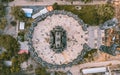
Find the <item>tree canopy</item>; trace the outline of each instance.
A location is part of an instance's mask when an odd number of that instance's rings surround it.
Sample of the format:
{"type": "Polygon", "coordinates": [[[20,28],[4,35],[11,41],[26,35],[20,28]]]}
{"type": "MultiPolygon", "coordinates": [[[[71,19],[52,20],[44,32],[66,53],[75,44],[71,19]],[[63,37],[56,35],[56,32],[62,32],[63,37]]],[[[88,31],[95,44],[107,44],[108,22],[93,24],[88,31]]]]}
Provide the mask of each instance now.
{"type": "Polygon", "coordinates": [[[7,24],[7,22],[6,18],[2,17],[1,19],[0,17],[0,29],[4,29],[7,24]]]}
{"type": "Polygon", "coordinates": [[[0,4],[0,17],[3,17],[5,14],[5,7],[1,2],[0,4]]]}
{"type": "Polygon", "coordinates": [[[1,2],[11,2],[15,0],[13,0],[1,0],[1,2]]]}
{"type": "Polygon", "coordinates": [[[23,53],[25,54],[21,54],[19,55],[18,53],[20,44],[19,46],[19,44],[17,40],[11,36],[9,35],[0,35],[0,47],[2,47],[7,50],[1,53],[3,54],[0,54],[0,75],[14,75],[14,74],[19,72],[21,70],[20,65],[22,63],[27,60],[28,60],[29,56],[30,55],[23,53]],[[12,61],[12,66],[8,67],[2,63],[4,62],[2,61],[6,61],[4,60],[8,60],[12,61]]]}
{"type": "Polygon", "coordinates": [[[24,11],[20,8],[22,7],[17,6],[13,6],[15,7],[12,7],[12,12],[11,13],[15,18],[15,19],[23,21],[26,19],[24,11]]]}
{"type": "Polygon", "coordinates": [[[51,74],[47,72],[45,68],[41,67],[39,67],[35,69],[35,74],[38,75],[49,75],[51,74]]]}
{"type": "Polygon", "coordinates": [[[113,7],[109,4],[102,4],[104,5],[99,5],[97,8],[97,13],[99,21],[99,23],[103,23],[103,22],[108,20],[109,19],[113,18],[114,14],[114,7],[113,7]]]}
{"type": "Polygon", "coordinates": [[[17,53],[19,50],[19,44],[16,39],[9,35],[0,35],[0,46],[5,48],[7,51],[7,53],[12,53],[12,55],[18,54],[17,53]]]}
{"type": "Polygon", "coordinates": [[[94,0],[81,0],[82,2],[87,3],[92,1],[94,0]]]}

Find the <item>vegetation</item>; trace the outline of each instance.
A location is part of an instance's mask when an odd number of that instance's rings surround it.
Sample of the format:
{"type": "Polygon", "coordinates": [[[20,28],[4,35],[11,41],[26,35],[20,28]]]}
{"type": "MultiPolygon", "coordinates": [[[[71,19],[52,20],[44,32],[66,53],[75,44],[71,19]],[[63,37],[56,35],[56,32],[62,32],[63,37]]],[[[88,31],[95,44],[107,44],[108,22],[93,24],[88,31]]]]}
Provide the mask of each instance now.
{"type": "Polygon", "coordinates": [[[35,74],[38,75],[49,75],[51,74],[47,72],[46,68],[40,67],[35,69],[35,74]]]}
{"type": "Polygon", "coordinates": [[[0,20],[0,29],[4,29],[7,23],[7,21],[3,16],[0,20]]]}
{"type": "Polygon", "coordinates": [[[87,3],[92,1],[94,0],[81,0],[82,2],[87,3]]]}
{"type": "Polygon", "coordinates": [[[99,5],[97,8],[97,12],[99,23],[103,23],[103,22],[108,20],[112,18],[113,18],[114,14],[114,8],[109,4],[105,4],[103,5],[99,5]]]}
{"type": "Polygon", "coordinates": [[[16,24],[16,21],[11,21],[11,25],[14,26],[16,26],[17,22],[16,24]]]}
{"type": "Polygon", "coordinates": [[[13,0],[1,0],[1,2],[11,2],[15,0],[13,0]]]}
{"type": "Polygon", "coordinates": [[[23,42],[24,41],[24,37],[25,33],[24,31],[20,31],[18,34],[18,36],[19,40],[23,42]]]}
{"type": "Polygon", "coordinates": [[[5,7],[1,2],[0,4],[0,17],[3,17],[5,14],[5,7]]]}
{"type": "Polygon", "coordinates": [[[98,25],[105,22],[105,21],[110,19],[113,18],[114,14],[114,7],[113,9],[112,5],[108,4],[98,5],[91,5],[81,6],[81,10],[77,10],[74,5],[58,5],[56,2],[53,6],[54,9],[57,10],[65,10],[73,13],[74,14],[78,15],[79,19],[80,18],[86,23],[90,25],[98,25]]]}
{"type": "Polygon", "coordinates": [[[27,60],[28,60],[29,56],[29,54],[24,53],[17,56],[18,57],[18,61],[21,63],[22,63],[27,60]]]}
{"type": "Polygon", "coordinates": [[[5,6],[2,4],[0,4],[0,29],[4,29],[7,23],[7,21],[4,16],[5,16],[5,6]]]}
{"type": "Polygon", "coordinates": [[[10,56],[17,54],[17,53],[19,50],[19,44],[16,39],[9,35],[0,35],[0,46],[5,48],[7,50],[7,54],[8,53],[12,54],[10,56]]]}
{"type": "Polygon", "coordinates": [[[29,28],[30,27],[32,22],[33,22],[33,19],[31,18],[27,18],[24,12],[21,8],[22,7],[17,6],[13,6],[15,7],[12,7],[12,12],[11,13],[15,18],[15,19],[20,21],[24,21],[26,25],[25,24],[25,28],[29,28]]]}
{"type": "Polygon", "coordinates": [[[12,8],[12,12],[11,13],[15,18],[16,19],[22,21],[24,21],[26,18],[23,10],[21,10],[21,7],[17,6],[13,7],[12,8]]]}
{"type": "Polygon", "coordinates": [[[95,54],[97,53],[97,49],[92,49],[92,50],[86,53],[84,57],[84,61],[87,62],[94,61],[95,54]]]}
{"type": "Polygon", "coordinates": [[[55,75],[66,75],[68,74],[61,71],[57,71],[56,70],[55,75]]]}
{"type": "Polygon", "coordinates": [[[0,35],[0,47],[2,47],[6,49],[6,51],[5,51],[1,54],[0,55],[0,75],[14,75],[14,74],[19,72],[21,70],[20,65],[21,63],[27,60],[28,60],[29,56],[30,55],[24,54],[18,55],[19,48],[19,44],[16,39],[9,35],[0,35]],[[11,60],[12,62],[12,66],[8,67],[5,65],[4,64],[4,63],[2,62],[6,60],[11,60]]]}

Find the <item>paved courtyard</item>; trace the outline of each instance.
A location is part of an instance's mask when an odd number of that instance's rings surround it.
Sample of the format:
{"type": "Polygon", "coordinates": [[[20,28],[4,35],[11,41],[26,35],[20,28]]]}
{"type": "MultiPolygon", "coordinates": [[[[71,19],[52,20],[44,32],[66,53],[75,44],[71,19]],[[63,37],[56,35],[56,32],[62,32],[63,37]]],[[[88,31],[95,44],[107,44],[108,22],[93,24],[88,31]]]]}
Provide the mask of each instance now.
{"type": "Polygon", "coordinates": [[[95,48],[100,49],[98,48],[102,45],[104,45],[105,31],[100,29],[98,26],[91,26],[89,28],[88,26],[88,31],[87,35],[88,33],[86,40],[87,38],[87,43],[91,48],[95,48]]]}
{"type": "Polygon", "coordinates": [[[83,48],[83,44],[86,43],[85,38],[86,34],[85,33],[82,29],[81,25],[79,25],[79,23],[74,19],[73,18],[66,15],[64,15],[58,14],[60,15],[55,15],[49,16],[44,20],[38,23],[38,25],[34,28],[33,39],[32,38],[34,48],[36,52],[37,52],[39,57],[40,57],[44,60],[49,63],[56,64],[66,64],[77,58],[77,57],[81,52],[83,48]],[[50,37],[50,31],[56,26],[62,26],[65,31],[66,29],[67,37],[67,48],[61,53],[55,53],[52,49],[51,51],[49,43],[50,37]]]}

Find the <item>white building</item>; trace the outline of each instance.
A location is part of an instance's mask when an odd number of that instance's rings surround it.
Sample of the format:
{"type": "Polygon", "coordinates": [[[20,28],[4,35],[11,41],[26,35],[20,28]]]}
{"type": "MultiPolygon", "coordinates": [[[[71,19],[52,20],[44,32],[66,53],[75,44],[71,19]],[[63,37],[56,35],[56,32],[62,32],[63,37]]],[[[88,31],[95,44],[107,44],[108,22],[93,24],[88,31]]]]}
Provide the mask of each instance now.
{"type": "Polygon", "coordinates": [[[25,22],[20,22],[19,27],[20,30],[24,30],[25,28],[25,22]]]}
{"type": "Polygon", "coordinates": [[[48,12],[49,11],[45,8],[41,10],[37,13],[32,16],[33,19],[37,18],[39,16],[44,14],[48,12]]]}
{"type": "Polygon", "coordinates": [[[96,73],[94,74],[99,73],[104,73],[104,75],[111,75],[109,72],[108,67],[99,67],[97,68],[93,68],[83,69],[81,70],[83,75],[92,74],[93,74],[96,73]]]}

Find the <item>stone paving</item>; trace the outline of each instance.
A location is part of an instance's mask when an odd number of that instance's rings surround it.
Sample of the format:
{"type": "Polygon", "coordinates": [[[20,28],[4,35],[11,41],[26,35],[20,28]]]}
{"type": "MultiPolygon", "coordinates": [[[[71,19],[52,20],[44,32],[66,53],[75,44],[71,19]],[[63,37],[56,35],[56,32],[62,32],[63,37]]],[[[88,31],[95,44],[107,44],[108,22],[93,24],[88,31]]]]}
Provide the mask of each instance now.
{"type": "Polygon", "coordinates": [[[85,39],[81,36],[85,36],[85,32],[82,29],[81,25],[79,25],[79,23],[74,19],[73,18],[66,15],[61,15],[62,14],[58,15],[53,15],[48,17],[43,21],[39,22],[37,26],[34,28],[33,39],[32,38],[34,48],[36,52],[37,52],[39,57],[40,57],[44,60],[50,63],[59,64],[65,64],[69,62],[73,62],[71,61],[74,60],[80,53],[83,48],[83,44],[85,43],[85,39]],[[58,54],[59,53],[56,53],[50,49],[49,41],[50,37],[50,30],[51,30],[56,26],[61,26],[66,30],[67,34],[67,47],[63,52],[58,54]]]}

